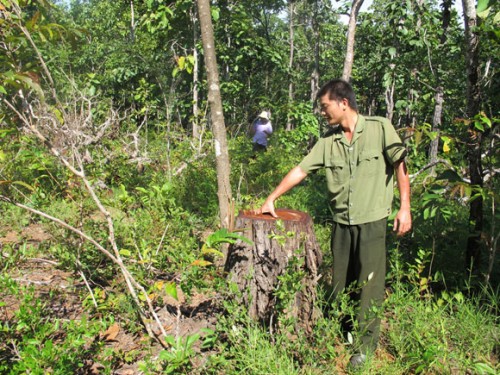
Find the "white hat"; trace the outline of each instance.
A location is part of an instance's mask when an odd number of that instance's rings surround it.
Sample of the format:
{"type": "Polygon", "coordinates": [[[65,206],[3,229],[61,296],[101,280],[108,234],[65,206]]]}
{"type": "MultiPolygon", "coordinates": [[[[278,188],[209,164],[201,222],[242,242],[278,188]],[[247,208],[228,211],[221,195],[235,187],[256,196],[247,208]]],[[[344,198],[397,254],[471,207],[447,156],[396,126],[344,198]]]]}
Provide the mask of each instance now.
{"type": "Polygon", "coordinates": [[[261,118],[269,120],[270,118],[269,112],[265,111],[262,111],[259,115],[258,117],[261,118]]]}

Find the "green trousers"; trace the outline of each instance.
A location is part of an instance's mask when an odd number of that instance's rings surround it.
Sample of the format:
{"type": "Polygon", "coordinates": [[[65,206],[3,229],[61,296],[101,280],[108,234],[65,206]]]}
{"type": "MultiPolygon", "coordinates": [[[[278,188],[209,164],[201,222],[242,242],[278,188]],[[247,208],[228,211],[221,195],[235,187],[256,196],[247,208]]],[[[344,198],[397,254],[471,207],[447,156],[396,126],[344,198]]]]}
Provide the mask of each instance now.
{"type": "MultiPolygon", "coordinates": [[[[374,351],[378,343],[380,328],[380,314],[375,313],[373,307],[380,307],[383,301],[385,290],[386,262],[386,238],[387,218],[378,221],[359,225],[345,225],[334,222],[332,230],[331,248],[333,253],[333,270],[334,296],[345,292],[349,294],[354,303],[358,304],[355,318],[358,324],[360,352],[374,351]]],[[[348,331],[352,330],[352,320],[343,322],[344,329],[348,331]]]]}

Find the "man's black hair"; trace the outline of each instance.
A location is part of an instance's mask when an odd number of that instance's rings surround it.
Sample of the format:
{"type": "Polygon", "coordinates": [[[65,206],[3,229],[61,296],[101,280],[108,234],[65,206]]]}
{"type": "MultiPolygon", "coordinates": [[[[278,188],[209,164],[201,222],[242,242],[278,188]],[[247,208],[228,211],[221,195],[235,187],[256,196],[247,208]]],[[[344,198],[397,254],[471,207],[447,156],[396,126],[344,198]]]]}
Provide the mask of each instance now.
{"type": "Polygon", "coordinates": [[[335,100],[339,101],[343,99],[347,99],[349,104],[350,108],[356,111],[358,110],[354,91],[351,85],[346,81],[342,79],[333,79],[322,86],[317,95],[317,100],[326,95],[329,95],[329,100],[335,100]]]}

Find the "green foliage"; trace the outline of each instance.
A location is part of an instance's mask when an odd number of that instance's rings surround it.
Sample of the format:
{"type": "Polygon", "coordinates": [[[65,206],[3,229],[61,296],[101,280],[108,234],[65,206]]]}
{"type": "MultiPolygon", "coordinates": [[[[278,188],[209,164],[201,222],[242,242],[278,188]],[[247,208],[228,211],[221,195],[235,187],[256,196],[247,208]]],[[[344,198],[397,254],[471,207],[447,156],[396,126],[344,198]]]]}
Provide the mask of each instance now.
{"type": "MultiPolygon", "coordinates": [[[[89,353],[98,354],[100,349],[100,345],[90,345],[100,330],[104,328],[104,324],[97,321],[88,321],[84,316],[80,321],[54,320],[49,319],[50,306],[34,293],[34,288],[22,287],[8,277],[1,275],[0,282],[2,293],[2,299],[18,299],[19,306],[15,312],[13,320],[1,322],[0,327],[4,340],[0,346],[0,351],[5,354],[9,353],[10,360],[0,362],[0,372],[14,374],[51,372],[55,374],[65,374],[83,368],[87,357],[89,353]]],[[[6,308],[4,303],[0,308],[6,308]]]]}
{"type": "Polygon", "coordinates": [[[148,210],[151,213],[159,213],[163,217],[168,216],[172,214],[172,210],[175,206],[175,201],[172,193],[173,187],[170,183],[164,183],[162,186],[152,185],[147,189],[142,187],[136,187],[136,190],[140,193],[138,197],[142,204],[144,208],[148,210]]]}
{"type": "Polygon", "coordinates": [[[485,305],[481,306],[479,299],[467,300],[462,293],[458,292],[451,294],[445,291],[440,298],[423,302],[418,300],[418,294],[391,295],[387,304],[393,318],[389,322],[391,329],[386,332],[390,344],[389,349],[391,353],[407,366],[407,371],[418,373],[434,372],[439,373],[455,371],[466,372],[483,367],[486,371],[495,367],[491,363],[485,362],[485,353],[490,352],[493,348],[498,335],[498,329],[491,330],[491,324],[495,324],[488,310],[491,306],[485,305]],[[461,341],[459,347],[454,345],[455,340],[461,341]],[[469,357],[471,352],[475,353],[473,358],[469,357]],[[404,302],[399,298],[405,298],[404,302]]]}
{"type": "MultiPolygon", "coordinates": [[[[244,372],[252,374],[272,373],[277,374],[296,374],[298,369],[293,360],[287,353],[286,349],[289,343],[285,336],[275,335],[273,341],[268,333],[257,323],[250,319],[245,307],[234,298],[225,298],[223,302],[225,313],[218,318],[217,331],[225,340],[218,342],[219,353],[211,357],[205,369],[206,373],[233,373],[244,372]]],[[[227,284],[227,289],[222,290],[223,294],[229,293],[228,297],[238,293],[238,288],[227,284]]]]}
{"type": "Polygon", "coordinates": [[[254,243],[245,237],[241,236],[234,232],[230,232],[225,228],[223,228],[209,235],[205,241],[205,245],[204,245],[207,250],[213,249],[217,246],[224,243],[233,244],[238,240],[245,242],[251,245],[254,243]]]}
{"type": "Polygon", "coordinates": [[[277,301],[275,306],[279,321],[283,328],[293,331],[295,323],[287,313],[293,306],[297,293],[301,291],[304,285],[303,281],[306,275],[304,268],[304,258],[294,255],[289,259],[286,267],[282,275],[278,276],[278,284],[276,289],[273,293],[277,301]]]}
{"type": "Polygon", "coordinates": [[[306,150],[309,144],[315,142],[319,135],[319,124],[317,119],[313,114],[311,103],[297,103],[292,105],[288,113],[297,125],[293,132],[286,132],[281,135],[278,140],[278,147],[288,153],[293,151],[295,149],[302,150],[306,150]]]}
{"type": "Polygon", "coordinates": [[[200,336],[198,333],[193,335],[189,335],[184,338],[179,337],[176,339],[172,336],[167,336],[165,340],[170,347],[170,350],[164,350],[159,353],[159,359],[165,362],[164,369],[164,373],[169,374],[178,373],[178,371],[188,371],[190,368],[190,359],[195,356],[196,352],[192,349],[195,342],[199,340],[200,336]]]}
{"type": "MultiPolygon", "coordinates": [[[[236,232],[231,232],[226,229],[227,228],[223,228],[209,235],[206,239],[201,249],[201,256],[210,256],[223,257],[223,253],[219,249],[220,245],[225,244],[234,244],[238,239],[251,245],[253,245],[252,241],[245,237],[237,234],[236,232]]],[[[211,264],[211,262],[198,260],[196,265],[207,265],[211,264]]]]}
{"type": "MultiPolygon", "coordinates": [[[[108,248],[109,231],[106,221],[78,179],[68,173],[45,148],[21,130],[18,115],[37,114],[32,124],[40,124],[40,114],[56,119],[65,132],[80,121],[91,124],[90,136],[115,111],[118,119],[103,140],[86,146],[85,173],[114,222],[118,250],[127,268],[146,289],[156,308],[163,307],[166,295],[179,300],[179,287],[189,299],[193,292],[220,293],[225,312],[214,331],[166,339],[171,347],[157,357],[146,354],[141,368],[144,373],[221,373],[326,374],[343,371],[350,350],[340,332],[340,321],[354,314],[354,306],[345,295],[331,301],[326,287],[320,301],[328,315],[318,320],[311,339],[289,337],[294,322],[281,319],[288,332],[270,332],[249,319],[245,306],[236,303],[237,290],[225,284],[224,276],[213,260],[221,255],[221,245],[247,240],[237,233],[218,228],[217,173],[212,141],[199,39],[195,35],[195,3],[186,0],[170,1],[119,2],[106,0],[74,1],[58,8],[45,1],[1,1],[0,51],[0,193],[56,217],[80,229],[108,248]],[[194,141],[190,137],[195,83],[197,87],[202,137],[194,141]],[[82,107],[89,108],[81,118],[76,115],[82,107]],[[211,354],[199,352],[199,344],[211,354]]],[[[433,176],[423,171],[412,181],[413,234],[397,241],[397,251],[392,251],[381,355],[373,357],[361,372],[398,373],[498,373],[498,292],[478,292],[463,281],[463,250],[468,234],[468,207],[473,199],[484,198],[486,229],[482,236],[493,250],[498,192],[496,140],[498,117],[498,4],[486,0],[478,2],[481,61],[483,110],[472,120],[458,120],[463,116],[465,84],[463,29],[454,9],[444,36],[441,10],[436,2],[373,2],[373,12],[360,14],[357,32],[353,81],[361,111],[384,115],[389,108],[386,93],[393,92],[394,122],[408,139],[410,174],[427,167],[430,142],[439,140],[439,158],[449,163],[437,165],[433,176]],[[466,158],[469,129],[483,137],[484,187],[469,185],[466,158]],[[440,132],[431,127],[437,86],[444,87],[445,100],[440,132]]],[[[322,131],[310,101],[311,73],[315,67],[315,42],[321,51],[318,62],[323,81],[341,75],[346,26],[337,19],[340,10],[333,11],[329,2],[296,2],[293,68],[289,69],[290,43],[285,1],[260,1],[219,3],[212,7],[226,123],[228,128],[235,210],[258,206],[293,166],[297,165],[322,131]],[[275,129],[267,152],[252,157],[251,142],[242,131],[260,108],[270,108],[275,129]],[[283,131],[287,117],[293,121],[294,131],[283,131]],[[289,83],[293,84],[295,99],[289,102],[289,83]]],[[[52,239],[34,245],[23,238],[17,243],[1,242],[0,269],[8,273],[21,269],[25,261],[42,256],[55,261],[62,270],[83,273],[92,288],[92,296],[85,288],[80,300],[89,317],[67,322],[54,317],[50,301],[6,276],[0,279],[0,310],[7,308],[5,301],[17,301],[13,317],[1,321],[0,373],[83,373],[85,360],[92,356],[105,366],[108,373],[120,363],[136,361],[138,353],[114,353],[95,337],[116,317],[124,320],[127,331],[143,335],[135,308],[114,266],[105,256],[75,234],[3,202],[0,206],[0,238],[12,231],[19,233],[30,224],[40,224],[52,239]]],[[[309,212],[315,220],[315,231],[326,257],[323,275],[333,260],[329,257],[330,215],[323,173],[313,175],[280,199],[277,205],[309,212]]],[[[286,311],[303,278],[302,262],[293,256],[276,292],[279,310],[286,311]]],[[[67,144],[64,153],[72,163],[78,155],[67,144]]],[[[288,235],[274,234],[276,241],[288,235]]],[[[496,286],[498,274],[490,282],[496,286]]]]}

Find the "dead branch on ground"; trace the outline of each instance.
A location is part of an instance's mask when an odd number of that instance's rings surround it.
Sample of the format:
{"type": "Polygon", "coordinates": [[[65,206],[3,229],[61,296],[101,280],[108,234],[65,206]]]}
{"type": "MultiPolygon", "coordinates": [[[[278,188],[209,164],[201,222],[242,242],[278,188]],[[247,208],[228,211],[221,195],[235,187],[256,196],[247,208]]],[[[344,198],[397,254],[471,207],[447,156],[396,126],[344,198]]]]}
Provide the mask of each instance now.
{"type": "MultiPolygon", "coordinates": [[[[93,128],[92,123],[88,121],[88,117],[80,117],[75,119],[68,118],[63,114],[56,114],[44,103],[31,103],[27,111],[21,112],[11,103],[3,97],[3,102],[17,115],[25,132],[32,135],[48,148],[51,154],[76,177],[80,179],[88,193],[101,213],[106,218],[108,235],[108,240],[112,250],[109,250],[86,233],[51,215],[14,201],[8,197],[0,195],[0,200],[14,205],[50,220],[77,234],[83,239],[91,243],[120,269],[125,281],[129,292],[137,307],[141,320],[149,335],[165,346],[165,341],[154,333],[148,321],[154,319],[163,338],[168,336],[156,313],[152,302],[143,286],[137,282],[125,265],[120,254],[115,236],[114,223],[110,213],[104,206],[97,195],[94,188],[87,177],[83,165],[83,155],[87,150],[89,137],[85,135],[85,130],[93,128]],[[145,298],[147,306],[147,311],[140,300],[139,295],[145,298]],[[62,122],[58,116],[63,115],[62,122]]],[[[99,138],[103,136],[116,118],[115,114],[111,110],[111,115],[99,128],[99,138]]]]}

